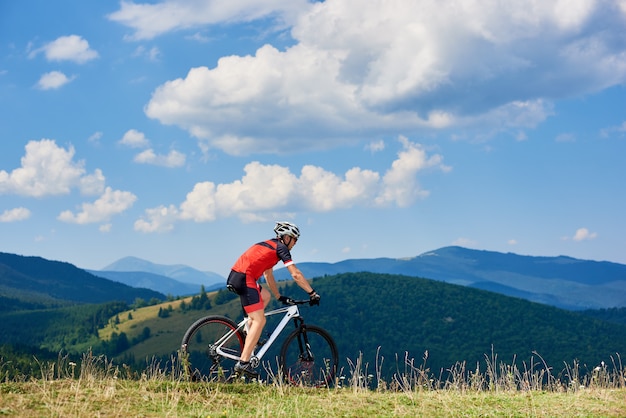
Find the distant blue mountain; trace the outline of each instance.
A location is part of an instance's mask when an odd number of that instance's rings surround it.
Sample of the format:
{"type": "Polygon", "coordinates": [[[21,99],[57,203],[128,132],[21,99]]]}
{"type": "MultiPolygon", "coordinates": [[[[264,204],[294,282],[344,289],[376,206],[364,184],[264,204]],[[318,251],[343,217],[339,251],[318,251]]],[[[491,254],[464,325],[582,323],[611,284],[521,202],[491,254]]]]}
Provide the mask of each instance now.
{"type": "Polygon", "coordinates": [[[170,265],[157,264],[135,257],[125,257],[99,270],[90,270],[92,274],[135,287],[143,287],[155,290],[162,293],[177,296],[196,294],[200,293],[200,286],[204,286],[207,291],[218,289],[225,286],[226,278],[212,272],[203,272],[182,264],[170,265]]]}
{"type": "Polygon", "coordinates": [[[145,272],[152,273],[168,277],[181,282],[209,286],[215,284],[224,282],[225,278],[213,272],[203,272],[182,264],[168,265],[157,264],[135,257],[125,257],[101,269],[105,271],[117,271],[136,272],[140,271],[145,272]]]}
{"type": "MultiPolygon", "coordinates": [[[[351,272],[365,272],[395,274],[426,278],[489,291],[571,310],[599,309],[617,307],[626,307],[626,265],[616,263],[582,260],[564,256],[549,257],[524,256],[511,253],[503,253],[450,246],[427,252],[412,258],[395,259],[389,258],[361,259],[350,259],[335,263],[298,263],[298,267],[308,279],[351,272]]],[[[225,287],[225,278],[214,273],[206,273],[184,265],[160,265],[133,257],[126,257],[108,266],[101,271],[90,271],[95,275],[136,287],[146,287],[162,293],[178,296],[198,293],[200,284],[208,291],[225,287]]],[[[285,268],[276,268],[275,273],[277,280],[287,280],[291,277],[285,268]]]]}
{"type": "MultiPolygon", "coordinates": [[[[396,274],[426,278],[490,291],[571,310],[594,309],[617,307],[626,307],[626,265],[616,263],[581,260],[565,256],[551,257],[537,257],[470,249],[453,246],[424,253],[416,257],[403,259],[380,258],[374,259],[355,259],[332,263],[298,263],[299,268],[307,278],[351,272],[366,272],[396,274]]],[[[291,277],[285,268],[275,270],[276,280],[285,280],[291,277]]]]}
{"type": "MultiPolygon", "coordinates": [[[[165,276],[152,273],[136,271],[125,272],[121,271],[106,271],[86,270],[92,274],[116,282],[122,283],[137,288],[147,288],[157,291],[166,295],[179,296],[185,296],[199,294],[201,287],[199,284],[183,283],[165,276]]],[[[209,287],[205,286],[205,290],[211,290],[209,287]]]]}
{"type": "Polygon", "coordinates": [[[165,301],[166,295],[151,289],[131,286],[94,275],[69,263],[49,260],[40,257],[19,255],[0,252],[0,298],[1,302],[0,311],[9,306],[10,310],[22,308],[28,309],[79,303],[102,303],[114,301],[123,301],[132,304],[138,297],[148,301],[154,298],[165,301]]]}

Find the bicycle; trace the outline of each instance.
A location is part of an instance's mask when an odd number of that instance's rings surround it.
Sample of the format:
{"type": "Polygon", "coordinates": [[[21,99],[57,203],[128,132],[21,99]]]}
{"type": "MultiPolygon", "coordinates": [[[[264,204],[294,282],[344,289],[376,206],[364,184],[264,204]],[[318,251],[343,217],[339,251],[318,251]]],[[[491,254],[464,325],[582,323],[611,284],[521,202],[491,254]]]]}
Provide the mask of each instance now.
{"type": "MultiPolygon", "coordinates": [[[[335,342],[327,331],[314,325],[306,325],[299,311],[298,305],[309,304],[309,300],[296,300],[292,304],[266,312],[266,317],[281,314],[285,314],[267,340],[257,345],[250,360],[254,367],[258,367],[264,356],[285,328],[290,320],[294,321],[295,327],[282,344],[278,358],[279,369],[288,382],[297,385],[316,387],[331,386],[336,373],[338,362],[338,352],[335,342]]],[[[246,326],[249,320],[247,316],[237,324],[226,316],[208,316],[198,320],[191,325],[182,339],[181,350],[186,371],[192,380],[209,381],[230,381],[235,377],[234,365],[240,358],[246,335],[246,326]]]]}

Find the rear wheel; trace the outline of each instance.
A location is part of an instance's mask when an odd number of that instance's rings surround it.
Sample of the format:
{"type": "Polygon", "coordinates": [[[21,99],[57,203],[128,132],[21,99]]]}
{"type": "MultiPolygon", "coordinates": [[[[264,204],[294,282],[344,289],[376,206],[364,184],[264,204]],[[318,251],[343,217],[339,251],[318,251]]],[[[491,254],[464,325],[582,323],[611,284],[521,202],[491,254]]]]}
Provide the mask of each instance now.
{"type": "Polygon", "coordinates": [[[242,332],[237,330],[237,325],[230,319],[220,316],[209,316],[200,319],[190,326],[183,338],[181,348],[182,364],[191,379],[195,381],[228,381],[233,375],[233,369],[236,361],[218,354],[215,347],[215,342],[230,332],[230,337],[221,345],[221,350],[238,357],[241,353],[244,344],[245,338],[242,332]]]}
{"type": "Polygon", "coordinates": [[[338,367],[338,353],[335,343],[332,338],[324,329],[310,325],[303,325],[289,334],[282,347],[279,362],[284,377],[293,384],[310,387],[326,387],[332,385],[338,367]]]}

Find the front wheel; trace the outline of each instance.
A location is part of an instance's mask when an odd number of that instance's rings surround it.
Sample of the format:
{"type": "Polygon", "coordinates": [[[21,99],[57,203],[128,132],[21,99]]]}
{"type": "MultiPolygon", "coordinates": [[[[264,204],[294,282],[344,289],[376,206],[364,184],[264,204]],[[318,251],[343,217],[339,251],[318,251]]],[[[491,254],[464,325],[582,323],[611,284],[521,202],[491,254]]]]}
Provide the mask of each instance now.
{"type": "Polygon", "coordinates": [[[287,338],[282,347],[279,362],[284,377],[293,384],[310,387],[327,387],[331,385],[337,371],[338,363],[338,353],[335,343],[332,338],[324,329],[310,325],[302,325],[292,332],[287,338]]]}
{"type": "Polygon", "coordinates": [[[239,358],[243,347],[245,339],[244,334],[237,329],[237,325],[230,319],[220,316],[208,316],[198,320],[190,326],[183,338],[181,346],[182,363],[190,378],[195,381],[227,381],[233,374],[235,360],[219,355],[216,350],[216,342],[227,335],[221,346],[221,350],[239,358]]]}

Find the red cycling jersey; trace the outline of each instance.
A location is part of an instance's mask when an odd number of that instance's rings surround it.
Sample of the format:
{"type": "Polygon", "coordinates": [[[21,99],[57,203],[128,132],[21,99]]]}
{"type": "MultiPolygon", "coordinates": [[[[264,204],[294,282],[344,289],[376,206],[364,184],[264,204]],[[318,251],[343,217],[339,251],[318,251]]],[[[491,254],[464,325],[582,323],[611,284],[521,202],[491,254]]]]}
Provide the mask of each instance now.
{"type": "Polygon", "coordinates": [[[267,270],[271,268],[282,260],[285,266],[294,264],[288,247],[278,239],[274,238],[266,241],[260,242],[252,246],[240,256],[233,266],[232,270],[246,275],[246,282],[249,284],[256,282],[263,274],[267,270]]]}

